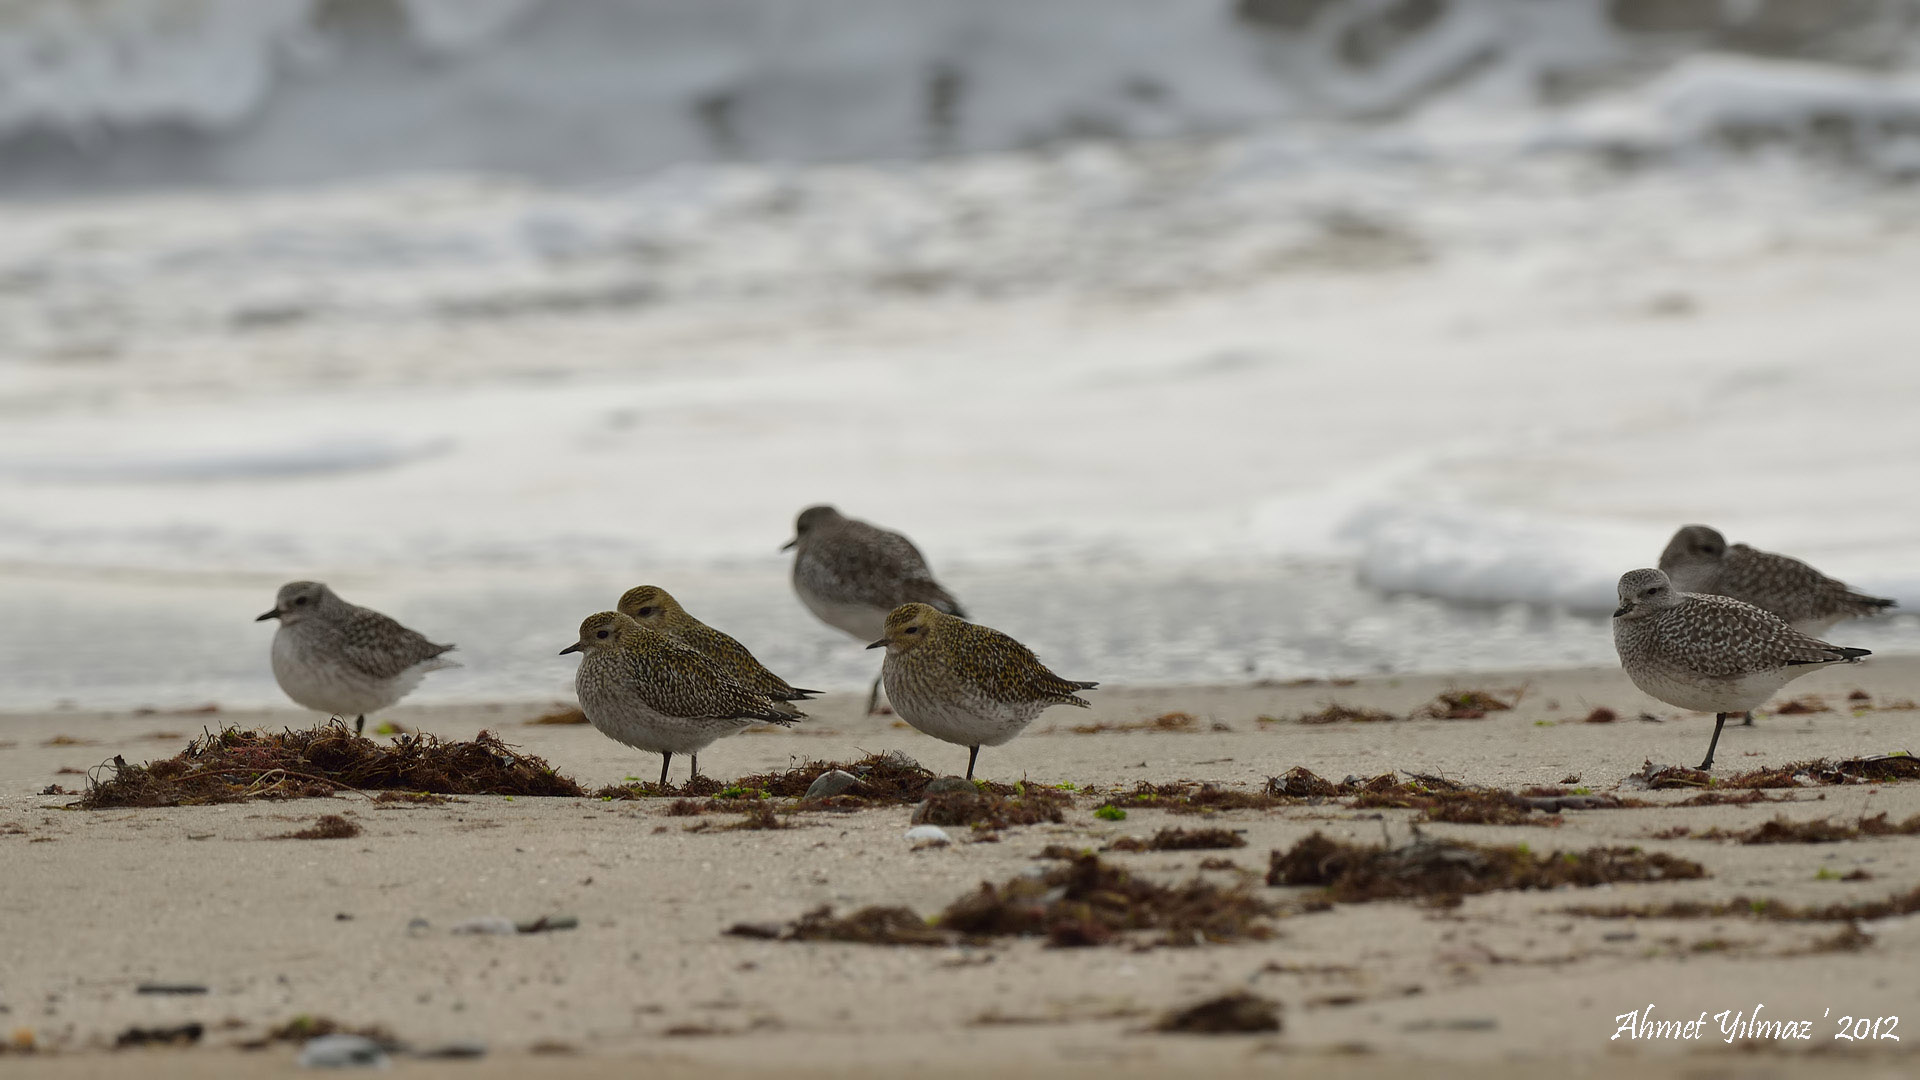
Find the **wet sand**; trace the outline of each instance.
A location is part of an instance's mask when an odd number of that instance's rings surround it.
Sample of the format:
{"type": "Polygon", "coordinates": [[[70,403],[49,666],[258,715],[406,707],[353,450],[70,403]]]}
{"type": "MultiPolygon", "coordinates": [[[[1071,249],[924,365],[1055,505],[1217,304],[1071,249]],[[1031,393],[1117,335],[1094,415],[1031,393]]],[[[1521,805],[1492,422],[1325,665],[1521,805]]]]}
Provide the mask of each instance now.
{"type": "MultiPolygon", "coordinates": [[[[478,1039],[490,1049],[481,1062],[400,1062],[394,1075],[649,1075],[856,1074],[1128,1076],[1200,1069],[1231,1076],[1310,1068],[1319,1076],[1616,1075],[1628,1054],[1643,1075],[1904,1075],[1918,1028],[1869,1045],[1834,1040],[1839,1017],[1920,1014],[1920,918],[1863,925],[1873,944],[1856,952],[1819,949],[1841,926],[1746,919],[1604,920],[1566,915],[1567,906],[1762,897],[1801,904],[1876,900],[1920,885],[1920,845],[1910,836],[1771,846],[1649,836],[1674,827],[1742,829],[1768,820],[1920,815],[1920,783],[1802,789],[1791,804],[1570,811],[1558,827],[1420,824],[1425,834],[1565,850],[1617,843],[1685,856],[1707,867],[1706,880],[1471,897],[1455,909],[1381,902],[1283,918],[1273,941],[1200,947],[1049,949],[1027,940],[970,949],[778,943],[722,936],[734,922],[788,920],[816,906],[906,905],[928,915],[979,884],[1019,875],[1046,844],[1090,847],[1198,819],[1142,810],[1105,822],[1082,797],[1063,823],[1006,830],[998,841],[912,851],[906,807],[796,816],[784,831],[688,831],[702,819],[667,817],[664,803],[477,797],[439,806],[376,805],[361,797],[154,810],[66,811],[73,797],[37,793],[119,753],[134,761],[173,755],[204,723],[307,724],[311,716],[291,712],[206,716],[67,713],[0,717],[0,1031],[27,1030],[50,1053],[1,1059],[9,1076],[260,1075],[294,1071],[292,1046],[245,1053],[231,1047],[299,1014],[385,1027],[417,1047],[478,1039]],[[1282,1002],[1285,1028],[1275,1036],[1167,1036],[1142,1032],[1161,1011],[1242,987],[1282,1002]],[[1710,1016],[1762,1005],[1761,1019],[1811,1020],[1808,1041],[1727,1043],[1710,1016]],[[1618,1016],[1654,1003],[1656,1018],[1710,1020],[1697,1040],[1614,1041],[1618,1016]],[[200,1048],[110,1052],[117,1031],[193,1020],[209,1025],[200,1048]],[[451,935],[462,918],[577,915],[577,930],[503,937],[451,935]],[[364,830],[350,840],[280,841],[324,812],[344,814],[364,830]],[[204,996],[137,995],[143,981],[206,984],[204,996]]],[[[1613,669],[1367,679],[1351,685],[1099,690],[1094,711],[1052,710],[1010,746],[982,750],[982,776],[1086,787],[1195,779],[1252,788],[1298,764],[1331,779],[1401,770],[1508,788],[1564,782],[1611,792],[1646,762],[1696,764],[1713,723],[1651,702],[1613,669]],[[1407,712],[1449,686],[1520,696],[1517,708],[1478,720],[1306,725],[1291,720],[1331,701],[1407,712]],[[1075,725],[1141,723],[1172,709],[1199,716],[1196,732],[1073,731],[1075,725]],[[1598,705],[1617,711],[1618,723],[1581,722],[1598,705]]],[[[1920,710],[1849,708],[1856,687],[1880,707],[1920,698],[1920,658],[1882,657],[1800,680],[1791,696],[1818,695],[1835,708],[1727,730],[1717,771],[1901,750],[1920,742],[1920,710]]],[[[702,755],[703,772],[718,778],[899,748],[940,773],[964,768],[965,751],[857,713],[860,699],[825,698],[802,729],[737,736],[702,755]]],[[[1327,804],[1219,814],[1214,822],[1245,832],[1241,850],[1106,855],[1155,878],[1184,880],[1204,857],[1229,857],[1275,900],[1305,893],[1259,885],[1269,854],[1318,830],[1353,841],[1407,840],[1413,811],[1357,811],[1327,804]]],[[[454,739],[490,728],[591,787],[656,774],[659,759],[618,746],[587,727],[525,727],[545,704],[395,710],[391,718],[454,739]]],[[[1624,791],[1665,805],[1690,793],[1624,791]]]]}

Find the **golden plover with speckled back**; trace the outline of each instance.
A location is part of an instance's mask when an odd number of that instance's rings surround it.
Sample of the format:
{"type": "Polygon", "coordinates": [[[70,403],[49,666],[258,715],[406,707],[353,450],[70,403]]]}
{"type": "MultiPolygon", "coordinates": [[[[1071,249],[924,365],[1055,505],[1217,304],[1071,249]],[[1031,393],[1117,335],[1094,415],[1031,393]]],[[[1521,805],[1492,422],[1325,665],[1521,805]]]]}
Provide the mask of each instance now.
{"type": "Polygon", "coordinates": [[[1703,525],[1689,525],[1679,529],[1662,553],[1658,566],[1681,592],[1729,596],[1773,613],[1804,634],[1817,637],[1843,620],[1874,615],[1894,606],[1896,601],[1862,594],[1797,559],[1739,544],[1728,545],[1722,533],[1703,525]]]}
{"type": "Polygon", "coordinates": [[[1716,727],[1701,769],[1710,769],[1726,716],[1756,709],[1789,682],[1828,664],[1857,662],[1868,650],[1835,646],[1801,633],[1773,613],[1729,597],[1679,592],[1660,569],[1641,569],[1624,574],[1618,585],[1619,608],[1613,614],[1613,635],[1622,666],[1635,685],[1653,697],[1683,709],[1716,713],[1716,727]]]}
{"type": "Polygon", "coordinates": [[[920,602],[898,606],[884,621],[884,636],[868,648],[887,648],[882,675],[890,702],[905,721],[927,735],[970,748],[967,778],[971,779],[980,746],[1004,745],[1026,728],[1043,710],[1054,705],[1091,706],[1074,691],[1096,689],[1098,682],[1066,680],[1046,668],[1028,648],[1001,632],[965,621],[920,602]]]}
{"type": "Polygon", "coordinates": [[[364,729],[365,715],[392,706],[413,690],[427,672],[461,666],[443,655],[456,647],[451,644],[436,644],[381,613],[344,601],[322,582],[299,581],[286,584],[278,592],[274,608],[258,616],[255,621],[280,620],[271,648],[271,667],[282,690],[299,705],[334,716],[356,716],[356,734],[364,729]]]}
{"type": "MultiPolygon", "coordinates": [[[[864,642],[882,635],[889,614],[902,604],[923,603],[951,616],[967,617],[956,599],[934,579],[921,553],[905,536],[843,515],[831,506],[820,505],[807,508],[796,518],[795,535],[781,550],[797,549],[792,572],[793,587],[800,600],[818,619],[864,642]]],[[[882,680],[874,680],[866,712],[874,713],[882,680]]]]}
{"type": "Polygon", "coordinates": [[[629,590],[620,598],[617,609],[643,626],[664,634],[676,642],[703,654],[748,689],[774,699],[792,701],[805,700],[821,692],[792,686],[760,663],[747,648],[731,636],[709,626],[691,615],[666,591],[656,586],[642,585],[629,590]]]}
{"type": "Polygon", "coordinates": [[[786,701],[775,700],[740,684],[706,656],[638,623],[620,612],[602,612],[588,617],[580,626],[579,640],[559,654],[584,653],[576,677],[576,691],[583,712],[598,731],[622,743],[662,755],[661,786],[665,787],[672,754],[685,753],[692,757],[692,776],[698,776],[697,753],[717,740],[761,721],[786,726],[805,716],[786,701]]]}

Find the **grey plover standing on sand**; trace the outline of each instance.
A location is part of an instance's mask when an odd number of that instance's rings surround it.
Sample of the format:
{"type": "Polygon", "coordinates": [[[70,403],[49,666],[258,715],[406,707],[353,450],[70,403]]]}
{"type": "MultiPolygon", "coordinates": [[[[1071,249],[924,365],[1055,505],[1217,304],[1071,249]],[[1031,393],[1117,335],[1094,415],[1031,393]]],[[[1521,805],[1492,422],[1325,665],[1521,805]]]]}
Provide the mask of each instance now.
{"type": "Polygon", "coordinates": [[[391,706],[412,691],[429,671],[461,666],[444,654],[456,648],[451,644],[437,644],[381,613],[344,601],[322,582],[299,581],[286,584],[278,592],[274,608],[258,616],[256,621],[280,620],[271,648],[271,666],[278,684],[289,697],[306,708],[341,716],[356,716],[356,734],[364,729],[366,715],[391,706]]]}
{"type": "Polygon", "coordinates": [[[1821,635],[1843,620],[1874,615],[1896,605],[1894,600],[1864,595],[1797,559],[1739,544],[1729,545],[1719,531],[1698,524],[1685,526],[1675,534],[1660,557],[1658,566],[1681,592],[1723,595],[1741,600],[1775,614],[1802,633],[1811,636],[1821,635]]]}
{"type": "Polygon", "coordinates": [[[916,729],[935,738],[970,748],[967,778],[971,780],[980,747],[1003,745],[1022,732],[1043,710],[1054,705],[1091,706],[1074,691],[1096,689],[1098,682],[1062,679],[1044,666],[1027,647],[1005,634],[940,611],[925,603],[909,603],[894,609],[884,621],[884,636],[868,646],[886,649],[882,675],[889,698],[898,714],[916,729]]]}
{"type": "Polygon", "coordinates": [[[1623,668],[1636,686],[1651,696],[1679,708],[1716,714],[1716,727],[1701,769],[1711,769],[1716,745],[1728,715],[1756,709],[1790,681],[1830,664],[1857,662],[1868,650],[1835,646],[1803,634],[1772,613],[1732,597],[1679,592],[1663,571],[1643,568],[1624,574],[1617,587],[1620,605],[1613,615],[1613,637],[1623,668]]]}
{"type": "Polygon", "coordinates": [[[716,662],[619,612],[601,612],[582,621],[578,641],[559,654],[584,653],[576,675],[576,689],[581,708],[596,729],[619,742],[662,755],[660,786],[665,787],[672,754],[685,753],[692,757],[692,776],[698,776],[697,753],[718,739],[762,722],[786,726],[805,716],[789,703],[750,690],[728,675],[716,662]]]}
{"type": "Polygon", "coordinates": [[[643,585],[629,590],[620,598],[617,609],[644,627],[661,633],[678,643],[701,653],[748,689],[776,700],[805,700],[821,692],[794,687],[761,664],[746,647],[731,636],[709,626],[685,611],[672,595],[657,586],[643,585]]]}
{"type": "MultiPolygon", "coordinates": [[[[864,642],[881,636],[891,611],[904,604],[924,603],[947,615],[967,618],[958,601],[934,579],[921,553],[905,536],[843,515],[831,506],[821,505],[806,508],[796,519],[796,536],[781,549],[797,549],[792,572],[793,587],[800,600],[818,619],[864,642]]],[[[882,680],[875,679],[866,712],[874,713],[882,680]]]]}

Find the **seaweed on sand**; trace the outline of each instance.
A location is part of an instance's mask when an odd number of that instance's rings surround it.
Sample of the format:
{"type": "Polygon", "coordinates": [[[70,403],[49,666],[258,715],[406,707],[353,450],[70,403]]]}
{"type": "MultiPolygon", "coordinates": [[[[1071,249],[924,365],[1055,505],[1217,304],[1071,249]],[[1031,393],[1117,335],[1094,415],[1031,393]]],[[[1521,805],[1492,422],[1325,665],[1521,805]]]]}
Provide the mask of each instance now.
{"type": "Polygon", "coordinates": [[[1586,887],[1615,882],[1669,881],[1705,877],[1705,870],[1697,863],[1661,853],[1614,847],[1537,855],[1525,845],[1486,845],[1417,836],[1411,843],[1395,848],[1363,846],[1335,840],[1316,832],[1284,852],[1272,852],[1267,880],[1268,885],[1322,886],[1329,901],[1358,904],[1375,900],[1417,898],[1440,904],[1455,904],[1462,896],[1494,891],[1586,887]]]}
{"type": "Polygon", "coordinates": [[[1210,828],[1189,830],[1177,827],[1158,830],[1150,839],[1123,837],[1109,846],[1110,850],[1131,852],[1189,850],[1214,850],[1246,847],[1246,840],[1235,832],[1221,828],[1210,828]]]}
{"type": "Polygon", "coordinates": [[[204,733],[175,757],[134,766],[117,757],[94,771],[79,806],[86,809],[195,805],[262,799],[321,797],[343,790],[391,790],[467,795],[582,796],[584,791],[537,756],[523,754],[485,730],[470,741],[445,742],[432,735],[406,735],[384,744],[357,735],[340,722],[333,721],[308,729],[271,733],[230,728],[204,733]],[[110,768],[113,774],[101,780],[96,774],[110,768]]]}
{"type": "Polygon", "coordinates": [[[1064,809],[1072,805],[1072,796],[1064,791],[1039,785],[1020,785],[1012,795],[1003,795],[988,791],[944,791],[928,796],[912,816],[912,823],[946,826],[972,825],[977,828],[996,829],[1043,823],[1061,823],[1064,819],[1064,809]]]}
{"type": "MultiPolygon", "coordinates": [[[[903,805],[919,802],[935,775],[904,754],[873,754],[853,763],[813,760],[776,772],[743,776],[727,784],[704,777],[696,777],[681,787],[664,786],[644,781],[602,788],[593,794],[603,798],[625,799],[709,797],[731,790],[750,791],[770,797],[802,798],[819,775],[834,771],[845,771],[859,778],[859,783],[846,794],[814,802],[838,807],[877,804],[903,805]]],[[[982,786],[1001,795],[1013,794],[1014,786],[988,783],[982,786]]]]}
{"type": "Polygon", "coordinates": [[[1089,854],[1035,874],[1021,875],[1000,884],[987,883],[954,901],[934,920],[925,920],[909,908],[874,906],[837,919],[827,907],[813,910],[783,929],[756,924],[734,927],[735,935],[803,941],[841,941],[872,944],[937,945],[983,941],[998,937],[1042,937],[1055,947],[1091,946],[1121,941],[1132,931],[1157,931],[1163,944],[1180,945],[1271,938],[1273,930],[1265,920],[1276,909],[1240,885],[1224,887],[1196,878],[1180,885],[1163,885],[1089,854]]]}

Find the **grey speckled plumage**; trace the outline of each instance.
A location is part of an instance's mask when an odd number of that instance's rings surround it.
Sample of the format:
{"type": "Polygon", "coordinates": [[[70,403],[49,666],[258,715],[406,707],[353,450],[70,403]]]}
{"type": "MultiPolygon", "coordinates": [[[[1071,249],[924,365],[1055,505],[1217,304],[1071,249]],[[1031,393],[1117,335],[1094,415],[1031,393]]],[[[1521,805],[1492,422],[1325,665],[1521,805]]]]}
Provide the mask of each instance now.
{"type": "Polygon", "coordinates": [[[270,652],[275,679],[291,699],[305,707],[337,716],[356,716],[356,730],[363,729],[365,715],[391,706],[413,690],[427,672],[460,665],[444,655],[456,646],[435,643],[379,612],[346,602],[322,582],[289,582],[279,590],[274,607],[255,621],[280,620],[270,652]]]}
{"type": "Polygon", "coordinates": [[[1024,730],[1042,711],[1054,705],[1091,706],[1074,691],[1097,688],[1097,682],[1063,679],[1044,666],[1032,651],[1006,634],[945,613],[921,602],[898,606],[884,622],[884,636],[869,647],[886,647],[882,676],[890,699],[901,718],[927,735],[970,748],[967,777],[971,779],[979,747],[1003,745],[1024,730]]]}
{"type": "Polygon", "coordinates": [[[882,634],[888,614],[903,603],[925,603],[949,615],[967,617],[957,600],[935,580],[919,550],[905,536],[841,514],[831,506],[814,506],[803,511],[796,520],[796,536],[786,547],[797,549],[791,577],[798,598],[821,620],[861,640],[869,641],[882,634]]]}
{"type": "Polygon", "coordinates": [[[735,639],[692,616],[665,590],[656,586],[642,585],[629,590],[620,598],[617,609],[644,627],[661,633],[678,643],[701,653],[748,689],[777,700],[806,700],[820,691],[793,687],[758,661],[748,649],[735,639]]]}
{"type": "Polygon", "coordinates": [[[775,700],[742,685],[706,656],[638,623],[620,612],[602,612],[588,617],[581,625],[578,641],[560,653],[584,652],[576,677],[576,688],[581,708],[595,728],[619,742],[663,755],[660,785],[664,786],[673,753],[693,755],[693,773],[698,775],[697,753],[718,739],[742,731],[759,721],[786,726],[805,715],[785,701],[775,700]]]}
{"type": "Polygon", "coordinates": [[[1639,689],[1660,700],[1680,708],[1717,714],[1715,734],[1701,769],[1710,768],[1720,732],[1729,713],[1743,713],[1758,707],[1789,682],[1828,664],[1857,662],[1868,650],[1835,646],[1799,632],[1777,616],[1748,603],[1725,596],[1680,592],[1662,570],[1642,569],[1623,575],[1617,588],[1620,606],[1613,615],[1613,637],[1624,670],[1639,689]]]}
{"type": "Polygon", "coordinates": [[[1896,601],[1866,595],[1794,558],[1738,544],[1728,545],[1722,534],[1706,525],[1687,525],[1676,532],[1659,559],[1659,569],[1668,574],[1676,588],[1682,592],[1721,595],[1741,600],[1773,613],[1804,634],[1817,637],[1843,620],[1874,615],[1894,606],[1896,601]]]}

